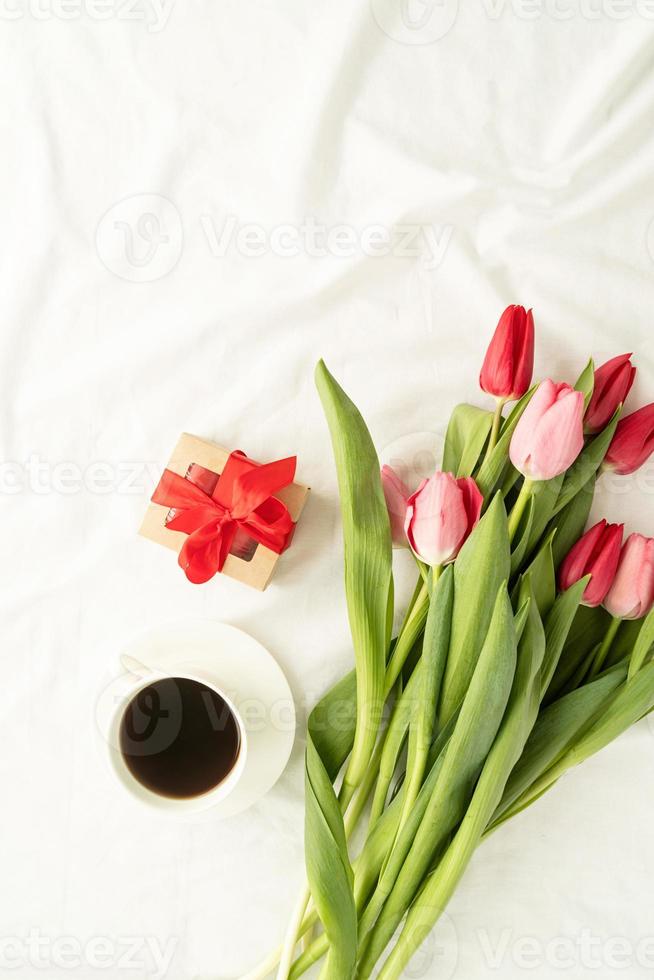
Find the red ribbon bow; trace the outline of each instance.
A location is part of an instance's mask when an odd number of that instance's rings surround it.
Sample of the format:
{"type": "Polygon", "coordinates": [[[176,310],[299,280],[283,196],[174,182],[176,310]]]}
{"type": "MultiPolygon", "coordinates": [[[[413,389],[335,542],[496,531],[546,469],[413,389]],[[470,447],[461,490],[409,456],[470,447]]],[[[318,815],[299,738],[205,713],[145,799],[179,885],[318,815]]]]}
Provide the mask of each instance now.
{"type": "Polygon", "coordinates": [[[209,494],[188,480],[166,468],[152,497],[153,501],[178,512],[166,525],[169,529],[182,531],[188,535],[179,554],[178,562],[192,583],[205,583],[222,569],[231,548],[236,532],[240,528],[252,538],[279,555],[287,548],[295,526],[285,505],[272,495],[295,480],[296,456],[262,465],[255,463],[239,451],[234,451],[229,457],[213,492],[209,494]]]}

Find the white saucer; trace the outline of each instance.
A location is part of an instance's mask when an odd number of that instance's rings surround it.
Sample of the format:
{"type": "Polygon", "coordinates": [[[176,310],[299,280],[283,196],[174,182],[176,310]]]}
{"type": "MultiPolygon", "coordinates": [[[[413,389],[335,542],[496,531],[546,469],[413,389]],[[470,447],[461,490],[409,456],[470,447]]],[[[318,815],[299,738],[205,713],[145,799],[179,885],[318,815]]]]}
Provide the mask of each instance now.
{"type": "MultiPolygon", "coordinates": [[[[209,807],[202,806],[202,796],[192,808],[195,812],[205,809],[212,817],[225,818],[241,813],[263,797],[279,779],[289,759],[295,737],[296,719],[292,693],[282,670],[269,652],[251,636],[232,626],[216,622],[191,620],[162,626],[139,636],[124,649],[121,660],[126,673],[105,691],[98,704],[98,722],[108,735],[115,717],[117,692],[124,686],[126,677],[132,679],[142,665],[147,671],[172,676],[181,671],[206,678],[222,692],[237,711],[246,736],[247,754],[243,771],[233,789],[225,798],[212,801],[209,807]]],[[[116,750],[110,746],[110,754],[116,750]]]]}

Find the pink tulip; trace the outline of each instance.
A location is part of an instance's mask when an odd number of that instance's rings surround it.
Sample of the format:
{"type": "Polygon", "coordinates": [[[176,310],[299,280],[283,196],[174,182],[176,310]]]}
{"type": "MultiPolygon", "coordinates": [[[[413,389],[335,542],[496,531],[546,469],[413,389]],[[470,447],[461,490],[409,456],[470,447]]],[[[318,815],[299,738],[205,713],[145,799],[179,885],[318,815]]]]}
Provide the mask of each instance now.
{"type": "Polygon", "coordinates": [[[473,478],[456,479],[451,473],[438,472],[422,483],[408,501],[405,529],[410,546],[419,559],[433,567],[442,565],[455,559],[460,549],[479,520],[483,498],[473,478]]]}
{"type": "Polygon", "coordinates": [[[613,358],[598,368],[595,373],[595,381],[593,394],[586,413],[585,426],[587,432],[593,434],[602,430],[609,422],[619,405],[624,403],[635,379],[636,369],[630,362],[631,354],[624,354],[613,358]]]}
{"type": "Polygon", "coordinates": [[[606,520],[602,520],[584,534],[582,538],[576,543],[562,563],[559,574],[559,585],[562,590],[566,590],[588,574],[592,576],[583,594],[582,603],[587,606],[594,607],[601,605],[614,581],[620,557],[624,525],[608,524],[606,520]]]}
{"type": "Polygon", "coordinates": [[[408,545],[405,527],[407,504],[410,494],[409,490],[390,465],[383,465],[381,472],[382,485],[390,520],[392,540],[394,545],[398,547],[407,547],[408,545]]]}
{"type": "Polygon", "coordinates": [[[613,585],[604,601],[604,606],[613,617],[620,619],[640,619],[648,613],[654,604],[654,539],[638,534],[632,534],[623,545],[617,573],[613,585]]]}
{"type": "Polygon", "coordinates": [[[486,392],[502,400],[515,400],[521,398],[529,388],[533,372],[534,350],[534,324],[531,310],[527,311],[521,306],[511,305],[505,310],[500,319],[487,351],[480,374],[480,386],[486,392]]]}
{"type": "Polygon", "coordinates": [[[612,470],[621,475],[628,475],[640,468],[654,451],[654,404],[650,404],[629,415],[619,422],[604,462],[605,467],[612,470]]]}
{"type": "Polygon", "coordinates": [[[575,390],[565,383],[556,383],[549,379],[541,383],[524,411],[514,431],[510,446],[510,457],[513,464],[525,478],[534,481],[549,480],[565,472],[577,458],[584,445],[583,426],[584,400],[583,393],[575,390]]]}

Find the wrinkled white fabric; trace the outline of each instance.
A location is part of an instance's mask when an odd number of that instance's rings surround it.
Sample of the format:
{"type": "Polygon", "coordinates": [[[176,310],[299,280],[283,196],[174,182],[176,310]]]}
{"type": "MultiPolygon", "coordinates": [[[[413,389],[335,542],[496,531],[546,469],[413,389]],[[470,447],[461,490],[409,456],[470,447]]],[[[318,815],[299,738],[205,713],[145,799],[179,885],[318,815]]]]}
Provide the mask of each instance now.
{"type": "MultiPolygon", "coordinates": [[[[0,13],[2,268],[2,620],[0,865],[3,873],[0,952],[16,978],[157,976],[150,943],[175,954],[165,976],[180,980],[238,977],[279,941],[303,876],[303,724],[311,704],[352,665],[341,579],[342,556],[335,470],[311,371],[322,356],[362,410],[381,452],[413,481],[435,463],[449,412],[458,400],[488,404],[475,385],[487,341],[504,306],[512,301],[535,308],[538,373],[571,381],[587,361],[633,349],[640,372],[629,405],[654,399],[653,21],[647,3],[581,2],[436,4],[393,9],[388,0],[166,3],[6,0],[0,13]],[[113,783],[96,736],[94,706],[128,638],[152,625],[195,615],[244,627],[271,650],[289,676],[299,708],[300,730],[291,762],[276,788],[247,814],[226,822],[169,820],[138,807],[113,783]],[[198,588],[185,582],[172,554],[135,536],[155,478],[183,429],[267,460],[298,452],[298,477],[314,489],[301,526],[269,590],[262,596],[224,578],[198,588]],[[137,937],[127,973],[125,937],[137,937]]],[[[648,977],[654,968],[651,912],[654,727],[645,720],[479,850],[431,947],[406,976],[463,980],[535,978],[648,977]]],[[[595,513],[653,534],[652,482],[644,474],[602,487],[595,513]]],[[[398,593],[409,594],[413,573],[408,553],[397,553],[398,593]]]]}

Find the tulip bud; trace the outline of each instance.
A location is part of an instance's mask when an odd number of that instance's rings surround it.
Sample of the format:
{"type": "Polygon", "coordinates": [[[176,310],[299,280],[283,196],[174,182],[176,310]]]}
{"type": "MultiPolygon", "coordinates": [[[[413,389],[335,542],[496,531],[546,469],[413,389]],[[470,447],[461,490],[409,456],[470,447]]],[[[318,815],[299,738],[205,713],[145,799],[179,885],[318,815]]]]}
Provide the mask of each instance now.
{"type": "Polygon", "coordinates": [[[613,617],[620,619],[639,619],[647,615],[654,604],[654,539],[638,534],[632,534],[623,546],[616,576],[613,584],[604,601],[604,606],[613,617]]]}
{"type": "Polygon", "coordinates": [[[650,404],[620,420],[605,459],[604,464],[605,468],[610,469],[621,475],[628,475],[640,468],[654,451],[654,404],[650,404]]]}
{"type": "Polygon", "coordinates": [[[520,399],[530,386],[533,371],[534,351],[534,324],[531,310],[525,311],[525,307],[512,305],[505,310],[500,319],[487,351],[480,374],[480,386],[486,392],[504,401],[520,399]]]}
{"type": "Polygon", "coordinates": [[[540,384],[523,413],[514,431],[510,446],[510,457],[513,464],[525,478],[534,481],[549,480],[565,472],[577,458],[584,445],[583,427],[584,395],[563,382],[558,384],[547,379],[540,384]]]}
{"type": "Polygon", "coordinates": [[[408,545],[405,527],[407,504],[410,492],[401,479],[389,465],[383,465],[381,473],[382,486],[389,515],[393,545],[399,547],[407,547],[408,545]]]}
{"type": "Polygon", "coordinates": [[[630,362],[631,354],[624,354],[613,358],[598,368],[595,372],[595,381],[593,393],[585,416],[585,428],[588,433],[593,434],[602,430],[609,422],[619,405],[624,403],[635,379],[636,369],[630,362]]]}
{"type": "Polygon", "coordinates": [[[566,590],[590,573],[592,577],[583,594],[582,603],[587,606],[594,607],[601,605],[613,583],[619,563],[624,525],[608,524],[606,520],[602,520],[584,534],[582,538],[576,543],[562,563],[559,574],[559,588],[566,590]]]}
{"type": "Polygon", "coordinates": [[[405,529],[410,546],[419,559],[433,567],[442,565],[455,559],[461,547],[479,520],[483,498],[473,478],[456,479],[451,473],[436,472],[432,477],[423,481],[417,490],[408,500],[405,529]]]}

